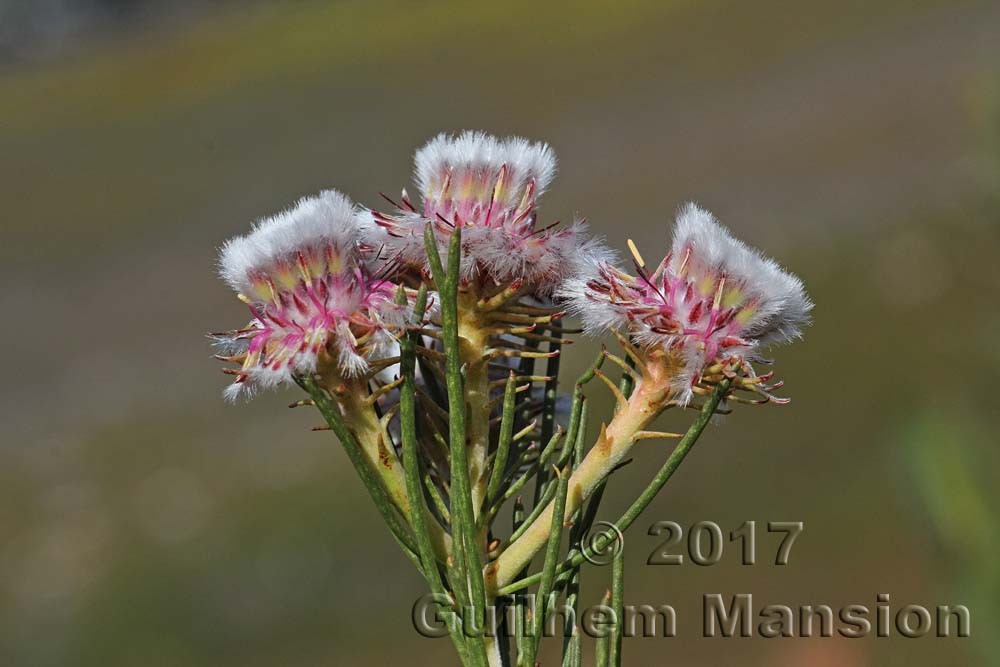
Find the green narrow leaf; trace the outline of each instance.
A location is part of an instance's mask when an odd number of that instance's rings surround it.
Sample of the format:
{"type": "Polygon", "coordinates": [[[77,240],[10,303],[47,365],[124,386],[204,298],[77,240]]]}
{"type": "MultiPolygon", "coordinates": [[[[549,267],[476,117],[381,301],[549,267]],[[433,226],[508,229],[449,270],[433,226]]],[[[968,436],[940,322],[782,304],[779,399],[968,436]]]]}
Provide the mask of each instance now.
{"type": "MultiPolygon", "coordinates": [[[[555,465],[559,470],[568,465],[573,455],[580,437],[580,433],[584,432],[589,410],[586,397],[580,392],[580,401],[574,401],[574,411],[572,415],[566,440],[555,465]]],[[[545,487],[544,491],[549,491],[549,487],[554,485],[554,480],[545,487]]]]}
{"type": "MultiPolygon", "coordinates": [[[[556,485],[550,485],[539,501],[509,538],[508,543],[512,543],[526,531],[542,513],[555,493],[556,485]]],[[[509,489],[507,493],[516,493],[535,470],[545,463],[550,456],[556,444],[564,436],[559,431],[553,435],[552,439],[539,458],[539,463],[526,473],[509,489]]]]}
{"type": "Polygon", "coordinates": [[[558,484],[553,484],[548,487],[539,500],[539,503],[535,505],[520,528],[511,535],[508,543],[513,543],[527,530],[532,526],[535,521],[543,512],[556,493],[558,484]]]}
{"type": "MultiPolygon", "coordinates": [[[[513,436],[516,401],[516,383],[515,374],[512,370],[506,382],[497,452],[493,462],[491,474],[487,488],[486,499],[490,504],[496,497],[505,476],[507,463],[513,436]]],[[[483,512],[483,517],[487,516],[487,512],[483,512]]]]}
{"type": "Polygon", "coordinates": [[[430,474],[427,470],[423,470],[421,474],[423,482],[438,514],[445,525],[450,523],[450,513],[442,495],[440,491],[435,484],[430,474]]]}
{"type": "Polygon", "coordinates": [[[624,605],[623,601],[624,579],[624,545],[620,545],[614,556],[612,563],[612,591],[611,606],[614,611],[615,619],[609,644],[610,653],[609,662],[612,667],[621,667],[621,656],[623,632],[624,605]]]}
{"type": "MultiPolygon", "coordinates": [[[[580,633],[578,629],[579,615],[580,565],[569,569],[566,584],[566,605],[573,610],[573,618],[577,623],[571,623],[568,617],[564,626],[563,667],[580,667],[582,662],[582,650],[580,633]]],[[[571,550],[579,548],[579,542],[590,527],[581,527],[581,516],[584,508],[578,508],[571,518],[572,525],[569,535],[569,545],[571,550]]],[[[572,465],[574,472],[583,459],[586,436],[586,413],[581,418],[581,426],[573,450],[572,465]]],[[[602,482],[592,496],[591,502],[603,494],[604,482],[602,482]]],[[[557,588],[561,582],[557,579],[557,588]]],[[[586,510],[590,511],[590,504],[586,510]]]]}
{"type": "MultiPolygon", "coordinates": [[[[621,380],[619,386],[620,391],[626,398],[630,397],[633,390],[635,382],[633,376],[628,373],[623,371],[621,380]]],[[[635,370],[636,366],[634,359],[630,356],[626,355],[625,363],[631,368],[635,370]]]]}
{"type": "MultiPolygon", "coordinates": [[[[551,378],[544,385],[541,431],[540,438],[541,442],[547,442],[554,432],[555,426],[555,413],[558,388],[558,378],[561,358],[561,354],[547,359],[545,375],[551,378]]],[[[539,469],[536,481],[534,499],[534,506],[538,505],[548,481],[548,471],[544,467],[539,469]]],[[[561,344],[557,342],[549,342],[549,352],[561,352],[561,344]]],[[[551,325],[556,326],[559,321],[555,320],[551,325]]]]}
{"type": "MultiPolygon", "coordinates": [[[[605,632],[596,639],[596,652],[595,661],[596,667],[609,667],[611,632],[605,632]]],[[[607,589],[601,601],[601,606],[610,608],[611,598],[611,591],[607,589]]]]}
{"type": "Polygon", "coordinates": [[[570,477],[570,471],[568,467],[561,471],[557,471],[558,479],[554,503],[554,509],[549,538],[547,543],[541,580],[538,591],[537,616],[534,620],[529,648],[526,654],[529,661],[528,665],[533,664],[539,645],[545,621],[550,611],[549,597],[553,592],[556,570],[558,564],[563,528],[563,520],[570,477]]]}
{"type": "MultiPolygon", "coordinates": [[[[418,451],[415,398],[416,392],[415,372],[416,360],[416,333],[408,333],[400,339],[401,373],[403,383],[400,388],[400,419],[402,442],[402,454],[407,492],[412,510],[411,524],[417,543],[423,573],[433,593],[449,597],[440,574],[427,523],[429,518],[424,497],[418,451]]],[[[469,657],[465,639],[460,630],[460,620],[458,615],[453,614],[448,621],[449,634],[464,664],[468,664],[469,657]]],[[[416,312],[423,312],[427,297],[427,291],[424,285],[418,294],[415,308],[416,312]]]]}
{"type": "MultiPolygon", "coordinates": [[[[466,406],[458,334],[458,291],[461,256],[461,227],[456,227],[452,233],[449,245],[447,273],[442,264],[432,224],[425,227],[425,244],[433,278],[441,300],[442,340],[446,362],[446,386],[449,408],[449,442],[451,485],[451,504],[455,577],[454,588],[467,586],[466,596],[477,627],[482,628],[485,622],[485,593],[479,549],[477,543],[466,447],[466,406]]],[[[483,636],[469,642],[477,657],[485,664],[487,659],[483,636]]]]}
{"type": "MultiPolygon", "coordinates": [[[[525,649],[526,628],[525,625],[525,603],[526,599],[523,593],[518,592],[514,594],[513,599],[515,626],[512,630],[514,636],[517,653],[517,658],[518,664],[521,664],[525,649]]],[[[525,512],[523,503],[520,497],[515,499],[512,516],[512,530],[516,531],[523,523],[525,518],[525,512]]]]}
{"type": "Polygon", "coordinates": [[[709,423],[723,397],[730,387],[731,380],[724,379],[707,399],[695,419],[652,481],[615,524],[621,532],[625,531],[645,509],[666,483],[683,461],[709,423]]]}
{"type": "MultiPolygon", "coordinates": [[[[564,435],[561,431],[557,430],[539,456],[535,464],[508,487],[501,498],[501,502],[506,500],[518,492],[538,469],[544,466],[553,453],[558,442],[563,439],[564,435]]],[[[511,543],[527,529],[534,520],[544,509],[547,503],[552,498],[550,493],[543,503],[539,503],[534,506],[528,518],[510,538],[511,543]]]]}
{"type": "Polygon", "coordinates": [[[581,650],[582,650],[580,633],[573,627],[572,634],[564,647],[562,667],[581,667],[582,663],[582,657],[581,650]]]}

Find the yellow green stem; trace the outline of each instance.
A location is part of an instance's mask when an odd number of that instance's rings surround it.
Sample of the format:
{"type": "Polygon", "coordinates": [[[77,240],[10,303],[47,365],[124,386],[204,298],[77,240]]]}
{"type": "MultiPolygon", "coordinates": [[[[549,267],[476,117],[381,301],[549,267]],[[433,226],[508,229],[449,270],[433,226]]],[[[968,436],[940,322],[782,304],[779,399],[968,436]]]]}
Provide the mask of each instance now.
{"type": "Polygon", "coordinates": [[[477,297],[470,293],[460,293],[458,330],[461,362],[465,370],[465,393],[469,412],[467,426],[469,474],[474,515],[478,520],[486,494],[489,476],[486,466],[489,452],[490,422],[491,417],[489,367],[485,357],[489,348],[490,334],[490,324],[481,317],[481,312],[477,306],[477,297]]]}
{"type": "MultiPolygon", "coordinates": [[[[412,525],[412,508],[406,487],[405,470],[388,442],[373,405],[366,400],[368,392],[363,379],[338,379],[332,382],[326,377],[326,389],[334,396],[342,412],[345,424],[355,436],[368,463],[381,480],[388,496],[407,522],[412,525]]],[[[425,518],[436,555],[443,563],[451,552],[450,538],[424,507],[425,518]]]]}
{"type": "MultiPolygon", "coordinates": [[[[666,357],[649,360],[645,372],[625,404],[621,407],[607,426],[602,429],[598,439],[571,476],[564,511],[564,521],[568,521],[581,505],[594,491],[600,483],[626,456],[636,441],[636,434],[645,430],[653,420],[665,407],[669,394],[669,383],[673,370],[666,357]]],[[[505,550],[497,560],[486,567],[486,581],[497,590],[512,582],[549,539],[555,503],[550,502],[526,531],[505,550]]]]}

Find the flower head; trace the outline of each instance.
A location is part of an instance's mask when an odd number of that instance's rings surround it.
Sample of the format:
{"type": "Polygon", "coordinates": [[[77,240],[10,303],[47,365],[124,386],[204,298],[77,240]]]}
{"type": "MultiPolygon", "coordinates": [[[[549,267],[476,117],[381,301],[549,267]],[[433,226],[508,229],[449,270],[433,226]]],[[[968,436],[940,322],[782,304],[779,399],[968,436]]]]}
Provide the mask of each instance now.
{"type": "Polygon", "coordinates": [[[382,229],[381,242],[401,265],[425,270],[427,261],[423,238],[425,225],[432,224],[440,244],[444,246],[455,227],[462,227],[463,260],[462,275],[468,281],[478,280],[494,285],[504,285],[521,280],[535,293],[546,294],[590,257],[606,258],[610,254],[599,242],[587,239],[584,224],[580,221],[568,227],[549,226],[537,229],[537,200],[551,182],[556,170],[555,155],[548,145],[519,138],[498,139],[480,132],[466,132],[456,137],[442,133],[416,152],[415,159],[415,178],[422,197],[421,205],[414,206],[405,191],[397,213],[389,214],[372,211],[369,218],[371,227],[382,229]]]}
{"type": "Polygon", "coordinates": [[[395,285],[374,276],[363,255],[363,226],[358,223],[356,207],[344,195],[332,190],[300,200],[293,208],[258,222],[251,233],[227,241],[220,252],[220,274],[249,306],[253,318],[245,328],[217,336],[232,355],[226,359],[243,363],[235,381],[225,392],[231,399],[249,389],[272,386],[291,381],[295,373],[313,372],[327,357],[344,375],[357,375],[367,368],[367,358],[392,340],[390,330],[404,322],[405,310],[394,303],[395,285]]]}
{"type": "Polygon", "coordinates": [[[559,294],[590,331],[624,328],[638,345],[668,351],[674,358],[680,371],[672,378],[672,388],[681,401],[689,400],[692,387],[701,380],[704,369],[718,360],[732,360],[742,363],[753,359],[761,347],[798,338],[807,323],[812,306],[799,279],[781,269],[778,264],[733,237],[707,212],[690,203],[679,212],[671,251],[651,275],[636,252],[637,276],[633,276],[606,262],[599,263],[589,277],[568,281],[559,294]]]}

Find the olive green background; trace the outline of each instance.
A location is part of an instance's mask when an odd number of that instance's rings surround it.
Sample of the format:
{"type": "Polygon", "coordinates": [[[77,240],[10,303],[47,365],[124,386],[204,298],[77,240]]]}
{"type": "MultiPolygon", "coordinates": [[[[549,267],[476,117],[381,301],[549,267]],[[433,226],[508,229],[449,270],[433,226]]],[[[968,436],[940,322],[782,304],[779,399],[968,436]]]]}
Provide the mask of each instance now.
{"type": "MultiPolygon", "coordinates": [[[[650,262],[666,249],[673,211],[693,199],[801,276],[818,307],[804,341],[773,351],[791,405],[743,409],[708,430],[674,480],[627,536],[626,603],[673,603],[680,617],[678,638],[627,640],[626,665],[999,665],[997,394],[1000,275],[1000,5],[988,2],[739,2],[371,2],[215,4],[107,29],[44,61],[6,60],[0,67],[0,304],[4,378],[0,410],[0,665],[451,665],[450,644],[417,636],[408,615],[424,586],[382,526],[332,436],[308,431],[317,415],[283,408],[298,395],[291,389],[231,407],[219,397],[224,382],[203,333],[243,324],[247,312],[214,275],[215,248],[253,221],[321,188],[338,187],[368,206],[409,183],[411,151],[440,130],[478,129],[547,140],[560,156],[560,175],[542,202],[542,220],[585,218],[616,247],[633,237],[650,262]],[[700,595],[752,593],[757,604],[875,604],[876,593],[889,593],[894,605],[965,603],[973,613],[969,639],[702,639],[700,595]],[[802,520],[806,525],[785,568],[769,564],[774,542],[758,535],[759,564],[745,568],[730,544],[716,567],[644,565],[659,540],[645,534],[649,523],[669,519],[685,525],[711,519],[730,531],[746,520],[802,520]]],[[[605,516],[615,517],[665,455],[663,443],[649,441],[611,484],[605,516]]],[[[598,343],[587,340],[566,351],[566,383],[590,361],[598,343]]],[[[586,603],[598,602],[609,572],[586,568],[586,603]]],[[[595,421],[611,403],[595,388],[595,421]]],[[[671,414],[662,427],[683,428],[684,417],[671,414]]]]}

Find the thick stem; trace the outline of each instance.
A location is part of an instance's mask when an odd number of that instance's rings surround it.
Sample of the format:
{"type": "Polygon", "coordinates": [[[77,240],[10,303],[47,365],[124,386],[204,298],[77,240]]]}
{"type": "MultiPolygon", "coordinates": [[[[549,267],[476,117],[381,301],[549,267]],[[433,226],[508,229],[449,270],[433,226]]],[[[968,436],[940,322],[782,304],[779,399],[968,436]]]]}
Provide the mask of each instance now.
{"type": "MultiPolygon", "coordinates": [[[[619,534],[626,531],[662,489],[691,450],[710,421],[719,404],[731,385],[730,380],[726,379],[721,382],[707,399],[696,418],[650,483],[622,516],[613,525],[619,534]]],[[[497,594],[504,595],[515,593],[538,583],[542,577],[542,572],[527,576],[522,576],[515,582],[497,590],[497,594]]],[[[571,551],[572,555],[557,568],[561,576],[566,576],[583,563],[587,558],[582,547],[578,546],[571,551]]],[[[617,538],[606,532],[599,536],[594,546],[585,548],[592,553],[600,553],[617,538]]],[[[599,484],[587,512],[588,516],[604,484],[599,484]]],[[[593,519],[593,515],[584,518],[584,526],[589,526],[593,519]]]]}
{"type": "MultiPolygon", "coordinates": [[[[501,655],[501,651],[498,637],[490,635],[486,635],[484,640],[489,667],[503,667],[503,659],[501,655]]],[[[495,601],[491,598],[487,598],[487,606],[494,605],[495,601]]]]}
{"type": "Polygon", "coordinates": [[[411,515],[411,506],[406,489],[405,474],[403,468],[391,447],[385,440],[379,420],[373,406],[364,402],[368,392],[362,379],[343,383],[336,388],[336,396],[343,412],[345,422],[354,433],[366,458],[382,479],[389,496],[409,523],[411,515]]]}
{"type": "MultiPolygon", "coordinates": [[[[625,458],[635,441],[635,434],[645,429],[663,409],[668,396],[670,369],[663,359],[650,363],[649,370],[636,386],[626,404],[618,411],[570,478],[568,497],[565,506],[564,521],[568,521],[581,505],[613,469],[625,458]]],[[[526,531],[503,552],[499,558],[487,567],[486,581],[500,589],[511,582],[548,540],[555,502],[551,502],[526,531]]]]}
{"type": "MultiPolygon", "coordinates": [[[[406,487],[405,472],[390,443],[386,442],[385,435],[373,406],[365,400],[368,394],[364,380],[353,379],[334,382],[332,387],[326,382],[328,391],[335,396],[343,414],[344,422],[354,435],[368,463],[381,480],[388,496],[407,522],[412,525],[412,508],[406,487]]],[[[424,506],[423,512],[436,557],[444,563],[451,551],[450,538],[424,506]]]]}
{"type": "Polygon", "coordinates": [[[326,390],[319,386],[312,376],[296,378],[297,383],[310,394],[315,405],[326,420],[330,428],[340,441],[350,461],[393,535],[405,553],[419,569],[421,565],[412,534],[400,519],[392,501],[386,492],[385,485],[368,462],[356,437],[343,420],[339,407],[334,404],[326,390]]]}
{"type": "Polygon", "coordinates": [[[488,484],[486,465],[489,452],[490,422],[489,366],[484,358],[489,346],[489,333],[486,323],[479,318],[476,312],[475,296],[471,294],[460,295],[458,326],[461,362],[465,370],[465,395],[469,411],[467,426],[469,473],[474,515],[477,520],[482,508],[488,484]]]}

